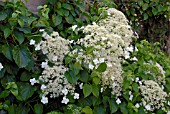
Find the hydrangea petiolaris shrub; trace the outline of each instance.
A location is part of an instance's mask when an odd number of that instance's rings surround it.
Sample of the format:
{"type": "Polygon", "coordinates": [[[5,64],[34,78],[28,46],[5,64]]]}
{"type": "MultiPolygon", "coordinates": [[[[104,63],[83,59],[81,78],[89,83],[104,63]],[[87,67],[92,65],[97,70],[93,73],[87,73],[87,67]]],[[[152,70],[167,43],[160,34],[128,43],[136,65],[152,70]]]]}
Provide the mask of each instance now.
{"type": "Polygon", "coordinates": [[[107,10],[108,16],[107,18],[103,19],[96,23],[95,22],[86,26],[79,28],[76,25],[72,27],[74,32],[83,33],[83,37],[75,41],[66,40],[59,36],[58,32],[54,32],[48,35],[46,31],[42,30],[42,35],[44,40],[37,44],[35,44],[35,48],[41,50],[48,57],[41,65],[44,70],[38,80],[34,81],[42,84],[41,88],[42,92],[40,95],[42,104],[45,104],[49,102],[55,102],[59,105],[55,106],[60,113],[70,113],[74,114],[81,113],[89,114],[121,113],[126,114],[131,113],[141,114],[148,113],[167,113],[169,110],[170,101],[169,100],[169,66],[170,62],[169,57],[162,52],[157,45],[151,46],[146,40],[139,43],[134,43],[132,39],[133,37],[133,33],[123,13],[113,8],[107,10]]]}

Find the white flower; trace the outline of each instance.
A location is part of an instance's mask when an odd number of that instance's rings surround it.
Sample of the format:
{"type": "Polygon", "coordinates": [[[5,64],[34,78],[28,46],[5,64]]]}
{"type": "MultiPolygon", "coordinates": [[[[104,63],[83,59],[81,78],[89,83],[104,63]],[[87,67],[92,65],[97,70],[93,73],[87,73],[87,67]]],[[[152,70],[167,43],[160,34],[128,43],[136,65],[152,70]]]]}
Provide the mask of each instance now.
{"type": "Polygon", "coordinates": [[[107,14],[109,17],[111,15],[108,11],[107,14]]]}
{"type": "Polygon", "coordinates": [[[103,63],[105,59],[103,58],[99,58],[99,63],[103,63]]]}
{"type": "Polygon", "coordinates": [[[48,50],[46,49],[42,49],[43,54],[47,54],[48,52],[48,50]]]}
{"type": "Polygon", "coordinates": [[[29,44],[32,45],[36,44],[35,43],[35,40],[31,39],[29,44]]]}
{"type": "Polygon", "coordinates": [[[170,114],[170,110],[166,113],[169,114],[170,114]]]}
{"type": "Polygon", "coordinates": [[[1,62],[0,65],[0,72],[3,68],[3,66],[1,62]]]}
{"type": "Polygon", "coordinates": [[[35,85],[33,84],[37,83],[37,81],[34,77],[33,79],[30,79],[31,85],[35,85]]]}
{"type": "Polygon", "coordinates": [[[138,51],[138,49],[139,48],[135,47],[135,51],[138,51]]]}
{"type": "Polygon", "coordinates": [[[40,46],[40,44],[36,44],[38,45],[35,45],[35,49],[36,51],[41,49],[40,46]]]}
{"type": "Polygon", "coordinates": [[[137,108],[141,107],[140,106],[138,102],[135,106],[137,108]]]}
{"type": "Polygon", "coordinates": [[[69,99],[64,96],[62,101],[60,102],[66,104],[69,102],[69,99]]]}
{"type": "Polygon", "coordinates": [[[134,57],[130,60],[137,61],[139,60],[135,57],[134,57]]]}
{"type": "Polygon", "coordinates": [[[151,109],[150,105],[147,105],[145,106],[146,110],[151,110],[151,109]]]}
{"type": "Polygon", "coordinates": [[[72,26],[72,29],[74,32],[77,27],[77,25],[73,25],[75,26],[72,26]]]}
{"type": "Polygon", "coordinates": [[[44,29],[40,29],[39,32],[44,32],[44,29]]]}
{"type": "Polygon", "coordinates": [[[44,104],[48,103],[48,98],[44,96],[42,96],[41,102],[44,104]]]}
{"type": "Polygon", "coordinates": [[[103,92],[103,88],[101,88],[100,92],[102,93],[103,92]]]}
{"type": "Polygon", "coordinates": [[[42,62],[41,64],[41,68],[47,68],[48,66],[48,62],[42,62]]]}
{"type": "Polygon", "coordinates": [[[68,90],[67,89],[63,89],[62,92],[65,96],[66,95],[68,94],[68,90]]]}
{"type": "Polygon", "coordinates": [[[94,67],[94,64],[93,66],[90,62],[89,67],[92,71],[94,67]]]}
{"type": "Polygon", "coordinates": [[[103,41],[106,40],[108,39],[105,37],[101,37],[103,41]]]}
{"type": "Polygon", "coordinates": [[[96,66],[99,62],[97,58],[93,60],[93,61],[96,66]]]}
{"type": "Polygon", "coordinates": [[[164,85],[163,84],[161,88],[162,88],[163,91],[164,89],[164,85]]]}
{"type": "Polygon", "coordinates": [[[79,94],[77,93],[74,94],[74,99],[79,99],[79,94]]]}
{"type": "Polygon", "coordinates": [[[45,90],[46,88],[47,87],[43,84],[42,86],[41,84],[41,90],[45,90]]]}
{"type": "Polygon", "coordinates": [[[130,57],[130,53],[127,51],[125,51],[125,59],[129,59],[130,57]]]}
{"type": "Polygon", "coordinates": [[[71,40],[70,42],[69,40],[69,43],[73,43],[74,41],[75,40],[71,40]]]}
{"type": "Polygon", "coordinates": [[[93,25],[96,25],[96,22],[92,22],[93,25]]]}
{"type": "Polygon", "coordinates": [[[50,35],[53,36],[58,36],[59,35],[58,32],[52,31],[54,32],[50,35]]]}
{"type": "Polygon", "coordinates": [[[54,56],[52,59],[53,61],[57,61],[58,60],[58,56],[54,56]]]}
{"type": "Polygon", "coordinates": [[[108,67],[112,67],[112,65],[109,61],[107,64],[108,67]]]}
{"type": "Polygon", "coordinates": [[[131,100],[132,102],[133,96],[134,95],[130,95],[129,100],[131,100]]]}
{"type": "Polygon", "coordinates": [[[83,83],[82,83],[79,85],[80,89],[83,89],[83,83]]]}
{"type": "Polygon", "coordinates": [[[116,101],[117,104],[120,104],[121,102],[122,101],[118,98],[116,101]]]}
{"type": "Polygon", "coordinates": [[[136,80],[134,81],[139,82],[139,77],[136,77],[136,80]]]}
{"type": "Polygon", "coordinates": [[[168,104],[170,107],[170,102],[168,100],[168,104]]]}
{"type": "Polygon", "coordinates": [[[143,82],[139,81],[139,84],[142,85],[142,83],[143,82]]]}
{"type": "Polygon", "coordinates": [[[133,46],[131,44],[131,46],[126,48],[127,51],[132,52],[133,52],[133,46]]]}

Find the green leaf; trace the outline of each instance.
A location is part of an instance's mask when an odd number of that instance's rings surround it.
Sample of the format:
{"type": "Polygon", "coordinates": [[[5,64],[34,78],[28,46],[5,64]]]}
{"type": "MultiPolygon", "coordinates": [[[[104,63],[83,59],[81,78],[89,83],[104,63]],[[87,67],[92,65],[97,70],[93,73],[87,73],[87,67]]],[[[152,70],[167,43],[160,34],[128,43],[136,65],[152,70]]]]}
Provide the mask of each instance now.
{"type": "Polygon", "coordinates": [[[52,20],[54,24],[54,26],[56,26],[60,24],[61,24],[62,20],[62,17],[59,15],[55,16],[57,15],[55,14],[52,15],[52,20]]]}
{"type": "Polygon", "coordinates": [[[107,68],[107,64],[104,62],[105,63],[101,63],[96,70],[96,71],[100,72],[104,72],[106,69],[107,68]]]}
{"type": "Polygon", "coordinates": [[[61,2],[57,2],[57,4],[56,4],[58,9],[62,8],[61,7],[61,2]]]}
{"type": "Polygon", "coordinates": [[[79,76],[75,75],[74,74],[72,71],[67,72],[69,71],[65,72],[65,74],[64,74],[69,82],[73,84],[75,84],[79,78],[79,76]]]}
{"type": "Polygon", "coordinates": [[[12,32],[13,31],[8,28],[6,28],[3,30],[5,39],[8,37],[9,37],[9,36],[12,32]]]}
{"type": "Polygon", "coordinates": [[[17,114],[28,114],[30,109],[29,107],[24,105],[20,104],[16,109],[17,114]]]}
{"type": "Polygon", "coordinates": [[[70,69],[74,74],[75,75],[77,75],[79,72],[81,68],[81,64],[79,62],[75,62],[77,63],[71,64],[69,65],[70,69]]]}
{"type": "Polygon", "coordinates": [[[69,56],[66,56],[64,59],[66,64],[68,64],[72,62],[73,58],[69,56]]]}
{"type": "Polygon", "coordinates": [[[93,83],[97,85],[100,84],[100,78],[98,77],[93,77],[93,83]]]}
{"type": "Polygon", "coordinates": [[[142,6],[142,8],[144,11],[148,9],[148,4],[146,3],[145,2],[142,6]]]}
{"type": "Polygon", "coordinates": [[[9,89],[14,96],[18,96],[18,88],[16,83],[14,82],[9,82],[6,84],[6,88],[4,89],[9,89]]]}
{"type": "Polygon", "coordinates": [[[14,35],[15,39],[20,43],[18,44],[22,44],[23,43],[25,38],[23,33],[17,30],[14,31],[14,35]]]}
{"type": "Polygon", "coordinates": [[[107,110],[103,108],[105,107],[99,106],[98,106],[94,108],[94,114],[106,114],[106,111],[104,110],[107,110]]]}
{"type": "Polygon", "coordinates": [[[0,21],[2,21],[6,19],[7,18],[7,14],[3,11],[0,11],[0,21]]]}
{"type": "Polygon", "coordinates": [[[12,57],[12,46],[10,45],[4,44],[2,47],[2,52],[4,56],[8,59],[12,61],[13,60],[12,57]]]}
{"type": "Polygon", "coordinates": [[[132,87],[135,92],[139,92],[138,84],[137,83],[133,83],[132,86],[132,87]]]}
{"type": "Polygon", "coordinates": [[[12,51],[13,59],[14,59],[16,64],[21,68],[26,67],[29,63],[31,60],[30,52],[27,47],[23,46],[18,46],[14,47],[14,49],[12,51]]]}
{"type": "Polygon", "coordinates": [[[68,10],[64,10],[64,16],[69,16],[69,11],[68,10]]]}
{"type": "Polygon", "coordinates": [[[92,92],[94,96],[98,98],[99,96],[99,89],[97,85],[92,85],[92,92]]]}
{"type": "Polygon", "coordinates": [[[118,107],[114,99],[110,99],[109,103],[111,112],[112,114],[116,112],[118,109],[118,107]]]}
{"type": "Polygon", "coordinates": [[[57,11],[56,11],[58,15],[63,16],[64,16],[64,9],[60,8],[62,9],[57,9],[57,11]]]}
{"type": "Polygon", "coordinates": [[[72,5],[65,3],[64,4],[63,2],[62,7],[66,9],[71,10],[73,9],[72,5]]]}
{"type": "Polygon", "coordinates": [[[92,86],[88,84],[84,84],[83,89],[83,93],[85,98],[86,97],[90,95],[92,91],[92,86]]]}
{"type": "Polygon", "coordinates": [[[58,1],[55,0],[48,0],[49,3],[54,4],[58,1]]]}
{"type": "Polygon", "coordinates": [[[89,114],[93,114],[93,113],[92,109],[88,106],[84,107],[81,111],[82,113],[89,114]]]}
{"type": "Polygon", "coordinates": [[[144,13],[144,20],[147,20],[148,18],[148,17],[147,13],[144,13]]]}
{"type": "Polygon", "coordinates": [[[16,84],[18,85],[18,89],[19,93],[17,97],[16,98],[21,101],[25,101],[32,96],[35,90],[29,83],[19,82],[16,84]]]}
{"type": "Polygon", "coordinates": [[[25,71],[21,74],[20,80],[23,81],[29,81],[31,77],[31,74],[29,72],[25,71]]]}
{"type": "Polygon", "coordinates": [[[10,91],[6,90],[5,90],[1,92],[0,95],[0,99],[5,98],[10,94],[10,91]]]}
{"type": "Polygon", "coordinates": [[[157,10],[154,8],[152,8],[152,13],[155,15],[153,16],[157,15],[157,10]]]}
{"type": "Polygon", "coordinates": [[[73,16],[71,15],[67,16],[69,17],[65,17],[66,21],[70,24],[72,24],[74,20],[73,21],[73,16]]]}
{"type": "Polygon", "coordinates": [[[120,109],[123,114],[128,114],[128,109],[127,111],[126,102],[125,104],[124,102],[120,104],[120,109]]]}
{"type": "Polygon", "coordinates": [[[3,78],[6,71],[7,70],[3,68],[2,70],[1,68],[0,75],[0,79],[3,78]]]}
{"type": "Polygon", "coordinates": [[[20,27],[24,27],[24,20],[20,18],[19,17],[18,22],[20,26],[20,27]]]}
{"type": "Polygon", "coordinates": [[[34,106],[34,110],[35,114],[42,114],[43,112],[43,105],[41,104],[35,104],[34,106]]]}
{"type": "Polygon", "coordinates": [[[81,72],[80,70],[80,80],[83,82],[87,82],[89,78],[89,75],[87,71],[86,70],[82,70],[81,72]]]}

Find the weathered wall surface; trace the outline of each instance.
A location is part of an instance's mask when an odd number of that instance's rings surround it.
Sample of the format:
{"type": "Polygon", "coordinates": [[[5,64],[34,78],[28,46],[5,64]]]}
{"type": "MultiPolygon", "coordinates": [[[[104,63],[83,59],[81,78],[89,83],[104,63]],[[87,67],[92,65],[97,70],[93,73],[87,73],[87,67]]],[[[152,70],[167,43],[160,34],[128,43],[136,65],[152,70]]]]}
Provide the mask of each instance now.
{"type": "MultiPolygon", "coordinates": [[[[25,0],[22,0],[31,12],[35,13],[36,15],[37,13],[37,6],[42,5],[44,4],[46,0],[28,0],[28,2],[25,2],[25,0]]],[[[1,1],[5,2],[7,0],[0,0],[1,1]]],[[[9,0],[7,1],[11,1],[13,0],[9,0]]]]}

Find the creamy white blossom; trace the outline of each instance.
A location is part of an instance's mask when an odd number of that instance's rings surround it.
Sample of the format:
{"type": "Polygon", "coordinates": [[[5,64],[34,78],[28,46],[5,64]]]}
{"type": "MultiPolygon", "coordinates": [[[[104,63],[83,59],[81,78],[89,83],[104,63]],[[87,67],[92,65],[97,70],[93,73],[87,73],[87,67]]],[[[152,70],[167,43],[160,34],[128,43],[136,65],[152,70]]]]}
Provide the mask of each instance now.
{"type": "Polygon", "coordinates": [[[79,94],[77,93],[74,94],[74,99],[79,99],[79,94]]]}
{"type": "Polygon", "coordinates": [[[139,103],[136,103],[135,107],[138,108],[140,107],[139,103]]]}
{"type": "Polygon", "coordinates": [[[47,104],[48,102],[48,97],[42,96],[41,101],[43,104],[47,104]]]}
{"type": "Polygon", "coordinates": [[[89,69],[93,70],[94,69],[94,65],[90,63],[89,65],[89,69]]]}
{"type": "Polygon", "coordinates": [[[43,83],[41,86],[41,90],[45,90],[47,88],[43,83]]]}
{"type": "Polygon", "coordinates": [[[31,45],[35,45],[35,40],[31,39],[29,44],[31,45]]]}
{"type": "Polygon", "coordinates": [[[40,45],[41,44],[37,44],[36,46],[35,44],[35,50],[38,51],[36,50],[41,50],[40,45]]]}
{"type": "Polygon", "coordinates": [[[65,96],[66,95],[68,94],[68,90],[67,89],[63,89],[62,92],[65,96]]]}
{"type": "Polygon", "coordinates": [[[41,68],[47,68],[48,66],[48,62],[46,61],[47,62],[42,62],[41,64],[41,68]]]}
{"type": "Polygon", "coordinates": [[[118,98],[116,101],[117,104],[120,104],[121,102],[122,101],[118,98]]]}
{"type": "Polygon", "coordinates": [[[74,32],[77,27],[77,25],[73,25],[75,26],[72,26],[72,29],[74,32]]]}
{"type": "Polygon", "coordinates": [[[3,68],[3,66],[1,62],[0,65],[0,72],[3,68]]]}
{"type": "Polygon", "coordinates": [[[62,101],[60,102],[66,104],[69,102],[69,99],[64,96],[62,101]]]}
{"type": "Polygon", "coordinates": [[[82,82],[79,86],[80,89],[83,89],[83,84],[82,82]]]}
{"type": "Polygon", "coordinates": [[[30,79],[30,81],[31,85],[35,85],[33,84],[37,83],[37,80],[34,78],[30,79]]]}

